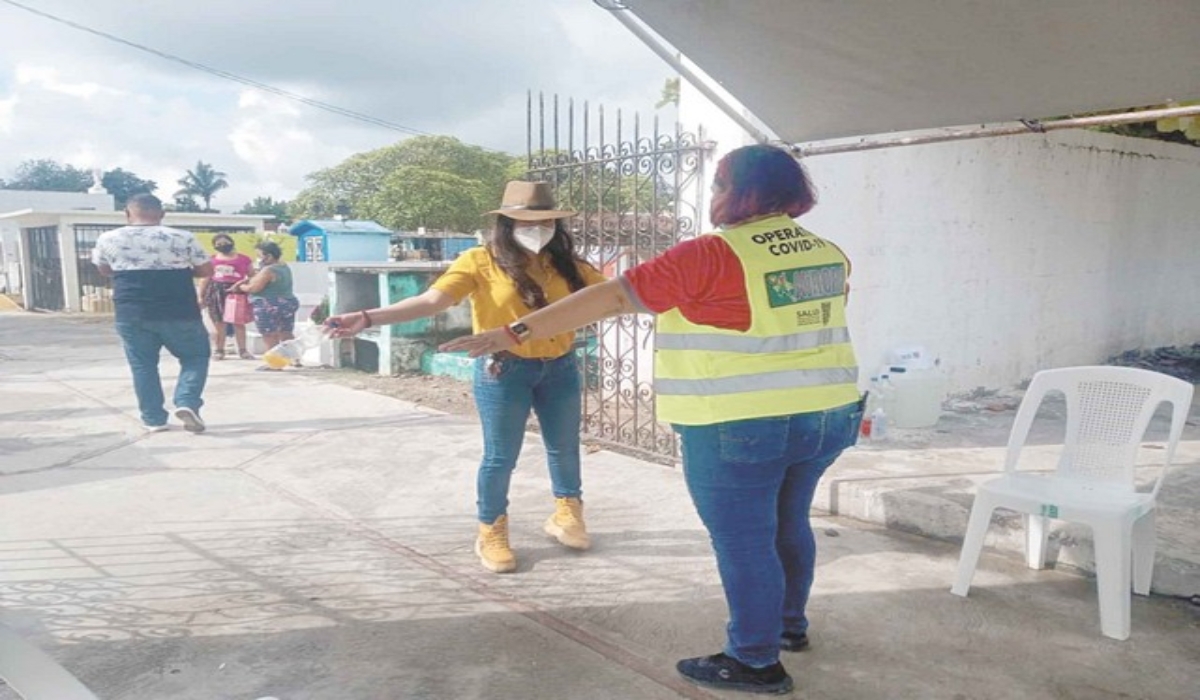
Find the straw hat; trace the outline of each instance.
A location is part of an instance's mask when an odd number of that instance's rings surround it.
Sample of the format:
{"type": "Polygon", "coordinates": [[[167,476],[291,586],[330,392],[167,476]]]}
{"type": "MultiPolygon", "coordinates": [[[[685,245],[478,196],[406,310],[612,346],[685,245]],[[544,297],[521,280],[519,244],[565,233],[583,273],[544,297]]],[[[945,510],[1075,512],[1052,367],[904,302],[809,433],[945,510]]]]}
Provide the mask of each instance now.
{"type": "Polygon", "coordinates": [[[497,214],[521,221],[535,221],[573,217],[577,212],[556,209],[551,184],[543,182],[509,181],[506,185],[500,208],[486,213],[497,214]]]}

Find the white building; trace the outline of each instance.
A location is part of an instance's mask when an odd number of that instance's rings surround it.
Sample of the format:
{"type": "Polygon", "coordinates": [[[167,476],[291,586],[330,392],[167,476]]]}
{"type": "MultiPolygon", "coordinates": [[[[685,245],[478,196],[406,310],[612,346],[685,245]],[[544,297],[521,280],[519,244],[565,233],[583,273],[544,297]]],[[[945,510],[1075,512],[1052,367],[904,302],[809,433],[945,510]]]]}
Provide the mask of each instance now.
{"type": "MultiPolygon", "coordinates": [[[[896,346],[919,344],[938,357],[952,392],[1009,387],[1046,368],[1101,363],[1120,351],[1200,342],[1200,286],[1194,282],[1200,263],[1200,199],[1200,150],[1192,146],[1078,130],[907,146],[809,157],[803,160],[818,190],[818,205],[800,223],[841,245],[852,260],[850,321],[864,381],[896,346]]],[[[723,153],[754,141],[726,115],[684,81],[680,102],[680,120],[689,130],[703,124],[705,136],[717,144],[709,174],[723,153]]]]}
{"type": "MultiPolygon", "coordinates": [[[[62,211],[86,210],[91,211],[112,211],[115,205],[113,196],[105,192],[94,192],[82,193],[0,189],[0,214],[27,209],[62,211]]],[[[22,281],[18,245],[18,232],[16,228],[0,222],[0,292],[21,293],[22,281]]]]}
{"type": "MultiPolygon", "coordinates": [[[[0,214],[0,231],[5,241],[14,240],[16,273],[7,276],[17,281],[12,291],[20,291],[24,308],[54,311],[80,311],[85,310],[85,299],[104,296],[110,285],[90,262],[91,251],[100,233],[125,225],[126,219],[124,212],[113,211],[110,197],[109,204],[104,211],[26,209],[0,214]]],[[[168,212],[164,224],[195,232],[264,232],[268,216],[211,214],[168,212]]]]}

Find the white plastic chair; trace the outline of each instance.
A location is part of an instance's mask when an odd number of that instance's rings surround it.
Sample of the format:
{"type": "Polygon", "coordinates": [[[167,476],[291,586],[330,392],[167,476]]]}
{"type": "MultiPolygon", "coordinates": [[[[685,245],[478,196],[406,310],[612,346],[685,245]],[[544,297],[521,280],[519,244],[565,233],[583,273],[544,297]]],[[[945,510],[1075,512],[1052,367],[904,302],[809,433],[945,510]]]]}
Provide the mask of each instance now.
{"type": "Polygon", "coordinates": [[[1149,594],[1155,554],[1154,510],[1157,494],[1173,456],[1191,405],[1193,387],[1190,383],[1156,372],[1132,368],[1099,366],[1047,370],[1036,373],[1018,410],[1008,442],[1003,476],[980,485],[973,505],[952,593],[967,596],[993,510],[999,506],[1025,514],[1027,566],[1044,569],[1049,518],[1087,524],[1093,531],[1097,585],[1102,634],[1122,641],[1130,635],[1130,585],[1140,596],[1149,594]],[[1021,472],[1017,468],[1019,457],[1040,404],[1049,391],[1061,391],[1066,398],[1067,418],[1063,448],[1054,473],[1021,472]],[[1163,401],[1172,404],[1172,419],[1164,463],[1150,492],[1135,490],[1134,469],[1136,454],[1153,414],[1163,401]]]}

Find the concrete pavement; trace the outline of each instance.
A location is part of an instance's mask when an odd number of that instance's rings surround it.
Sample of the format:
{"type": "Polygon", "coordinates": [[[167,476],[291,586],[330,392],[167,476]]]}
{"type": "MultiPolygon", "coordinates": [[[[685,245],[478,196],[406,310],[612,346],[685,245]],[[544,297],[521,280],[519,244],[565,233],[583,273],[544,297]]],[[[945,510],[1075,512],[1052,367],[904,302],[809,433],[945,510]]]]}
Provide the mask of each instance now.
{"type": "MultiPolygon", "coordinates": [[[[205,412],[210,432],[142,434],[119,346],[108,323],[20,313],[0,315],[0,621],[46,651],[104,700],[196,699],[363,700],[406,698],[727,698],[683,683],[673,672],[675,659],[718,651],[723,638],[724,605],[709,546],[677,471],[601,450],[584,457],[587,515],[595,546],[585,554],[565,550],[542,535],[539,525],[552,508],[539,440],[531,435],[512,485],[513,542],[521,562],[517,574],[497,577],[481,569],[472,551],[474,472],[480,448],[477,422],[323,381],[320,370],[255,374],[253,362],[215,362],[205,412]]],[[[1134,598],[1132,639],[1121,643],[1100,636],[1093,581],[1064,571],[1029,572],[1016,557],[985,554],[969,599],[949,595],[958,546],[843,518],[819,518],[819,569],[811,607],[813,649],[784,659],[802,698],[872,699],[1077,698],[1196,698],[1200,650],[1196,607],[1167,597],[1134,598]]],[[[987,460],[982,452],[954,471],[929,472],[929,464],[952,465],[959,459],[923,458],[901,437],[889,448],[855,450],[830,472],[822,498],[840,511],[912,511],[880,484],[912,477],[931,480],[914,492],[955,502],[987,460]]],[[[17,697],[0,684],[0,700],[17,697]]]]}

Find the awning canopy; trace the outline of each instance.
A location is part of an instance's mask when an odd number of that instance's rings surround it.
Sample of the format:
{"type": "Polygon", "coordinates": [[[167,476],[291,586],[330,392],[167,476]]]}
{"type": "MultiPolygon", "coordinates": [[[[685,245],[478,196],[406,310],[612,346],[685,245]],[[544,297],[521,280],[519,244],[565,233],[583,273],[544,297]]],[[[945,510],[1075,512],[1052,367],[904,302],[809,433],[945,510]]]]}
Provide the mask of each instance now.
{"type": "Polygon", "coordinates": [[[940,127],[974,125],[1022,119],[1045,119],[1073,114],[1200,99],[1200,0],[625,0],[636,16],[724,87],[784,141],[794,143],[940,127]]]}

